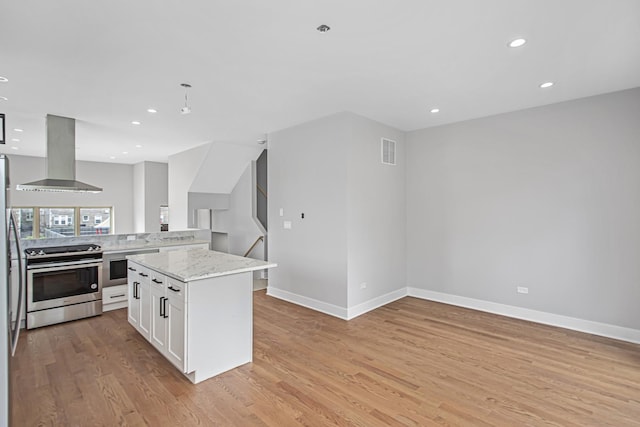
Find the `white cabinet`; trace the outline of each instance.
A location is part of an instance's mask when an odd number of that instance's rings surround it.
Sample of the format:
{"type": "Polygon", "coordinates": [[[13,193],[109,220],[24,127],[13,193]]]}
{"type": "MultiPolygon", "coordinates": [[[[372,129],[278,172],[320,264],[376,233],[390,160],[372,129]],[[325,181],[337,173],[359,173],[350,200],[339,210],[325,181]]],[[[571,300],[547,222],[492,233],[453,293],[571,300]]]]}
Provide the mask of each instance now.
{"type": "Polygon", "coordinates": [[[186,367],[185,364],[185,355],[186,337],[185,330],[186,324],[187,306],[185,300],[186,284],[181,282],[168,278],[166,280],[168,284],[166,288],[167,297],[166,314],[166,342],[165,355],[173,364],[184,372],[186,367]]]}
{"type": "Polygon", "coordinates": [[[126,307],[128,302],[128,293],[129,285],[119,285],[102,288],[103,312],[109,311],[126,307]]]}
{"type": "Polygon", "coordinates": [[[176,281],[156,272],[151,271],[150,293],[151,297],[151,320],[150,341],[164,356],[183,372],[185,371],[184,355],[185,347],[185,336],[186,314],[185,295],[186,287],[184,283],[176,281]]]}
{"type": "Polygon", "coordinates": [[[133,325],[145,338],[149,339],[150,327],[150,278],[150,274],[149,270],[139,265],[128,262],[128,269],[128,317],[129,323],[133,325]]]}
{"type": "Polygon", "coordinates": [[[129,266],[135,270],[129,270],[129,279],[131,283],[140,282],[135,292],[139,299],[129,306],[129,322],[166,358],[193,382],[197,383],[241,365],[252,361],[252,275],[252,271],[185,282],[177,280],[153,269],[129,260],[129,266]],[[149,272],[147,294],[141,293],[142,281],[138,278],[141,271],[149,272]],[[143,306],[146,294],[150,314],[145,317],[143,306]],[[140,326],[145,318],[150,322],[146,334],[140,326]]]}
{"type": "Polygon", "coordinates": [[[165,309],[166,309],[165,296],[165,289],[164,282],[158,276],[160,275],[153,274],[152,279],[153,281],[150,287],[150,298],[151,302],[150,307],[151,314],[150,331],[150,340],[153,345],[160,350],[164,349],[166,340],[165,309]]]}
{"type": "Polygon", "coordinates": [[[128,322],[137,329],[139,329],[140,313],[139,286],[140,285],[136,268],[129,263],[129,270],[127,278],[128,294],[128,322]]]}

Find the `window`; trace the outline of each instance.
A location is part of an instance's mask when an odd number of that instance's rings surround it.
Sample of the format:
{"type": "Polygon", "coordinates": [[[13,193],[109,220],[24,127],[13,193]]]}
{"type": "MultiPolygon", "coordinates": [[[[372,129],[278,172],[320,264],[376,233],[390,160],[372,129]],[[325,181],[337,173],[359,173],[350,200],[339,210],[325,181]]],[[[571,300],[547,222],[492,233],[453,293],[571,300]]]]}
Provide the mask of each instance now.
{"type": "Polygon", "coordinates": [[[169,225],[169,210],[168,206],[160,206],[160,219],[161,231],[168,231],[169,225]]]}
{"type": "Polygon", "coordinates": [[[80,214],[81,216],[90,218],[86,223],[81,225],[79,235],[111,234],[112,225],[111,220],[112,217],[110,208],[79,208],[80,214]]]}
{"type": "Polygon", "coordinates": [[[68,237],[84,235],[111,234],[113,229],[111,219],[112,208],[98,207],[19,207],[13,209],[19,233],[21,239],[68,237]]]}
{"type": "Polygon", "coordinates": [[[42,238],[69,237],[75,235],[73,224],[70,219],[74,216],[74,208],[39,208],[39,237],[42,238]]]}
{"type": "Polygon", "coordinates": [[[34,220],[33,222],[34,214],[34,208],[13,208],[14,217],[16,221],[16,226],[18,230],[19,235],[23,238],[32,238],[33,234],[34,220]]]}

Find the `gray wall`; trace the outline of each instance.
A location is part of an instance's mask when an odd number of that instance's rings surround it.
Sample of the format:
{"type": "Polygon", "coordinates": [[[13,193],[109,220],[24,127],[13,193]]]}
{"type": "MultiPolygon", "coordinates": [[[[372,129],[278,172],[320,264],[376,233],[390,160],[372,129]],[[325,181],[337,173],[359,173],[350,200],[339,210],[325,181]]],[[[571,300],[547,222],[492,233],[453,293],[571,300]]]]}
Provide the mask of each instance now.
{"type": "MultiPolygon", "coordinates": [[[[257,223],[253,216],[254,201],[255,189],[254,188],[255,182],[253,174],[254,166],[249,164],[229,195],[229,210],[220,213],[226,214],[226,223],[228,235],[228,247],[229,253],[243,256],[257,238],[265,233],[257,223]]],[[[259,259],[264,259],[264,242],[260,242],[248,257],[252,258],[259,259]]]]}
{"type": "Polygon", "coordinates": [[[140,163],[133,165],[133,205],[134,227],[134,232],[141,233],[145,231],[146,220],[145,213],[145,169],[144,162],[140,162],[140,163]]]}
{"type": "Polygon", "coordinates": [[[136,233],[160,232],[160,206],[168,204],[168,165],[164,163],[152,162],[142,162],[133,166],[133,186],[134,220],[136,233]]]}
{"type": "Polygon", "coordinates": [[[144,182],[145,188],[145,195],[144,199],[145,209],[145,225],[144,232],[160,232],[160,206],[164,206],[168,205],[168,164],[156,162],[144,162],[145,172],[144,182]]]}
{"type": "Polygon", "coordinates": [[[271,134],[269,138],[268,162],[269,200],[268,222],[269,226],[269,260],[278,263],[278,268],[269,271],[269,287],[346,309],[372,301],[394,291],[401,291],[406,287],[405,272],[405,179],[404,134],[397,130],[351,113],[341,113],[271,134]],[[397,166],[381,165],[381,137],[397,140],[398,162],[397,166]],[[293,227],[289,230],[283,228],[283,221],[291,221],[293,227]],[[280,216],[280,209],[284,210],[284,216],[280,216]]]}
{"type": "Polygon", "coordinates": [[[352,307],[372,299],[406,287],[405,248],[406,217],[405,182],[406,165],[405,156],[405,133],[377,122],[353,114],[349,115],[350,136],[347,142],[349,157],[347,180],[347,230],[348,252],[348,306],[352,307]],[[386,165],[381,163],[381,137],[396,141],[396,165],[386,165]],[[362,283],[366,283],[366,288],[361,288],[362,283]]]}
{"type": "Polygon", "coordinates": [[[347,178],[348,148],[345,143],[346,115],[335,115],[269,134],[268,164],[269,202],[268,206],[269,260],[278,263],[278,267],[269,271],[269,287],[300,295],[340,307],[347,307],[347,178]],[[283,229],[283,221],[291,221],[292,229],[283,229]],[[305,213],[305,219],[301,219],[301,213],[305,213]],[[285,216],[280,216],[280,208],[285,216]]]}
{"type": "Polygon", "coordinates": [[[527,308],[626,327],[640,329],[640,163],[640,89],[625,91],[408,133],[407,139],[407,286],[527,308]],[[529,287],[528,295],[516,293],[516,286],[529,287]]]}
{"type": "Polygon", "coordinates": [[[104,190],[100,193],[67,193],[45,192],[15,191],[15,185],[45,178],[45,158],[10,155],[11,202],[12,206],[49,206],[53,207],[78,206],[112,206],[113,210],[115,229],[115,233],[135,233],[133,213],[133,166],[122,164],[76,161],[76,179],[100,187],[104,190]]]}
{"type": "Polygon", "coordinates": [[[188,225],[189,228],[197,228],[196,210],[201,209],[212,209],[212,217],[211,230],[226,230],[227,226],[226,221],[222,219],[220,213],[224,212],[229,209],[229,194],[200,193],[196,192],[188,192],[188,214],[189,212],[188,225]]]}

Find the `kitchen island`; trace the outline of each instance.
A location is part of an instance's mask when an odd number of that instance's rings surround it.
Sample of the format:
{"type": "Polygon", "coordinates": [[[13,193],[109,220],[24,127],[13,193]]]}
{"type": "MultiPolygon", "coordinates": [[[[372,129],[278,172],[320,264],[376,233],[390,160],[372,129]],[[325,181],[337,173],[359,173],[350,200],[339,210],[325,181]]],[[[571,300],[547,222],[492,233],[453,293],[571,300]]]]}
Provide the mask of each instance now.
{"type": "Polygon", "coordinates": [[[197,383],[241,365],[252,361],[253,321],[253,271],[276,267],[273,263],[202,249],[195,249],[134,255],[128,257],[128,277],[129,295],[128,320],[147,340],[191,381],[197,383]]]}

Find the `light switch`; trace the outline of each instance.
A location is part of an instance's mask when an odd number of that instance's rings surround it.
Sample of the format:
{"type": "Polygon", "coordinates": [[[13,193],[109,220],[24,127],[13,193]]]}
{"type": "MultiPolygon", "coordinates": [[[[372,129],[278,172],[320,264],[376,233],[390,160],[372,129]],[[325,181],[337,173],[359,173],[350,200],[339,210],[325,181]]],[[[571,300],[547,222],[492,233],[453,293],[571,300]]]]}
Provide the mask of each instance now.
{"type": "Polygon", "coordinates": [[[292,222],[290,221],[284,221],[283,224],[284,229],[291,229],[292,227],[292,222]]]}
{"type": "Polygon", "coordinates": [[[279,215],[280,217],[284,216],[284,210],[285,209],[281,208],[279,210],[279,215]]]}

